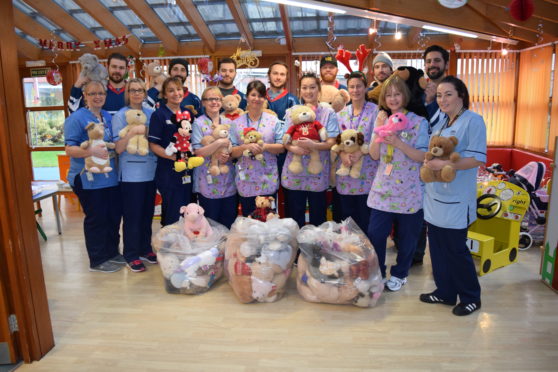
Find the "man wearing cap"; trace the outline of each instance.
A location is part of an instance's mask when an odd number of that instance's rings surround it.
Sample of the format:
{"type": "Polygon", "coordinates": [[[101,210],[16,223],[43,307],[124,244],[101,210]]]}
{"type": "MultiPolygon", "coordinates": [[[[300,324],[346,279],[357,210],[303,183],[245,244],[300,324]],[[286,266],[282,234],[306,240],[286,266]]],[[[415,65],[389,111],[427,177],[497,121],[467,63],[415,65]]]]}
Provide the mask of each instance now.
{"type": "Polygon", "coordinates": [[[234,85],[234,81],[237,73],[236,68],[236,61],[233,59],[228,57],[219,60],[218,65],[218,72],[221,77],[221,79],[218,84],[218,87],[224,97],[228,95],[233,95],[237,94],[240,95],[241,99],[239,106],[240,109],[245,110],[247,102],[246,103],[245,94],[236,89],[234,85]]]}
{"type": "Polygon", "coordinates": [[[391,58],[388,54],[384,52],[379,52],[381,53],[377,54],[373,61],[373,72],[374,80],[369,88],[373,88],[372,89],[381,84],[390,77],[393,72],[393,62],[391,58]]]}
{"type": "Polygon", "coordinates": [[[337,80],[338,66],[337,59],[333,56],[328,55],[321,58],[320,63],[320,67],[321,85],[332,85],[339,89],[348,89],[345,85],[339,84],[341,83],[337,80]]]}
{"type": "MultiPolygon", "coordinates": [[[[169,74],[172,78],[176,76],[180,77],[184,85],[188,76],[188,63],[186,59],[180,58],[175,58],[170,61],[169,66],[169,74]]],[[[190,92],[186,86],[184,86],[184,97],[180,105],[183,110],[187,106],[193,106],[199,116],[201,113],[201,101],[198,96],[190,92]]],[[[148,105],[154,108],[160,100],[159,95],[162,86],[154,86],[148,90],[147,95],[148,95],[147,100],[148,105]]]]}

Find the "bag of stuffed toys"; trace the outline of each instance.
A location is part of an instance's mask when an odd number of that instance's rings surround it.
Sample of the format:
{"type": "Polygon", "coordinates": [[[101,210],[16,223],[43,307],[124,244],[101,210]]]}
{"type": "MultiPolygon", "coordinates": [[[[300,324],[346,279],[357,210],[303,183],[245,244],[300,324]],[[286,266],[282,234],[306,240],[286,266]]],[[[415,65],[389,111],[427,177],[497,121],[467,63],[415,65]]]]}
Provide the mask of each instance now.
{"type": "Polygon", "coordinates": [[[384,287],[376,253],[368,239],[351,218],[340,223],[326,222],[318,227],[311,225],[304,226],[300,231],[297,238],[301,252],[298,259],[297,274],[297,290],[306,301],[320,303],[343,304],[351,304],[361,307],[370,307],[375,305],[382,292],[384,287]]]}
{"type": "Polygon", "coordinates": [[[233,290],[241,303],[261,302],[274,302],[281,298],[285,290],[285,284],[291,273],[291,269],[297,252],[297,244],[296,237],[299,230],[297,223],[292,219],[288,218],[284,219],[272,218],[264,222],[254,219],[238,217],[232,226],[226,242],[225,265],[225,273],[233,290]]]}
{"type": "Polygon", "coordinates": [[[159,265],[163,275],[167,292],[175,294],[200,294],[205,292],[222,276],[223,270],[225,240],[228,229],[224,226],[210,219],[205,218],[203,208],[194,203],[180,209],[184,216],[174,224],[163,227],[153,238],[152,245],[157,254],[159,265]]]}

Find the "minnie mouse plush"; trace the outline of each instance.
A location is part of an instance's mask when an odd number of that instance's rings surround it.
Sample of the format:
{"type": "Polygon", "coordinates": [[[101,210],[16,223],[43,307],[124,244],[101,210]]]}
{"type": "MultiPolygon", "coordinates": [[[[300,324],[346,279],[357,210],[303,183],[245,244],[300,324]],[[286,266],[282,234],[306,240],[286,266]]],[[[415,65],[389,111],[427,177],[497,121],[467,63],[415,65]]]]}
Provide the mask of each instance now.
{"type": "Polygon", "coordinates": [[[175,172],[181,172],[187,169],[186,168],[190,169],[202,165],[204,161],[203,157],[196,157],[191,151],[191,146],[190,141],[192,130],[191,116],[189,111],[182,112],[178,111],[171,117],[171,121],[177,128],[177,132],[174,133],[170,141],[171,141],[165,150],[165,153],[170,156],[176,153],[176,159],[174,165],[175,172]]]}

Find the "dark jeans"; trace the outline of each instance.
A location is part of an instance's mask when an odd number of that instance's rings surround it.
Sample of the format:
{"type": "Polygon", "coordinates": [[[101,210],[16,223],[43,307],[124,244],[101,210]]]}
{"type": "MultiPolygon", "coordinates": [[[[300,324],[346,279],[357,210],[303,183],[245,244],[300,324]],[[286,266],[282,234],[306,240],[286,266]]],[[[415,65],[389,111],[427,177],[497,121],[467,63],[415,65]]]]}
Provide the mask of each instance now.
{"type": "Polygon", "coordinates": [[[229,197],[213,199],[204,197],[201,193],[198,195],[199,199],[199,203],[205,211],[205,216],[225,226],[230,229],[238,214],[238,196],[235,194],[229,197]]]}
{"type": "Polygon", "coordinates": [[[155,181],[150,181],[146,182],[121,182],[120,184],[123,212],[123,242],[124,244],[123,255],[127,262],[139,259],[139,256],[144,256],[149,253],[152,253],[151,239],[152,235],[152,223],[154,212],[154,203],[156,191],[155,181]]]}
{"type": "Polygon", "coordinates": [[[371,208],[368,207],[367,202],[368,195],[344,195],[338,194],[339,199],[341,208],[341,219],[344,220],[349,217],[353,219],[362,231],[363,233],[367,232],[370,219],[371,208]]]}
{"type": "Polygon", "coordinates": [[[305,224],[305,216],[307,201],[309,206],[310,224],[317,226],[326,221],[326,191],[320,192],[289,190],[288,194],[290,215],[297,223],[302,228],[305,224]]]}

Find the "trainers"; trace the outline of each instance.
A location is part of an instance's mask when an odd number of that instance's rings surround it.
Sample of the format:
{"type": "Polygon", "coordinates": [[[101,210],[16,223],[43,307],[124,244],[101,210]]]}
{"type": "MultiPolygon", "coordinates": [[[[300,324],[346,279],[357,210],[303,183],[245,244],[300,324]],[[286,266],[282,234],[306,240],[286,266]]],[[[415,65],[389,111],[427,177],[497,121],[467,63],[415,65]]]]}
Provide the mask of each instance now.
{"type": "Polygon", "coordinates": [[[94,267],[90,267],[88,271],[97,272],[101,272],[110,273],[119,271],[122,267],[118,265],[107,261],[94,267]]]}
{"type": "Polygon", "coordinates": [[[468,315],[480,309],[481,307],[481,303],[479,300],[478,302],[466,303],[460,303],[456,306],[454,307],[452,311],[454,315],[459,316],[463,316],[468,315]]]}
{"type": "Polygon", "coordinates": [[[152,252],[149,253],[144,255],[145,256],[140,256],[140,259],[151,264],[156,264],[158,263],[156,254],[152,252]]]}
{"type": "Polygon", "coordinates": [[[391,276],[389,280],[386,283],[386,287],[391,291],[399,291],[403,285],[407,282],[406,278],[401,279],[394,276],[391,276]]]}
{"type": "Polygon", "coordinates": [[[441,304],[448,305],[452,306],[455,305],[455,302],[451,302],[443,299],[437,296],[436,296],[433,291],[432,293],[421,294],[419,297],[420,301],[427,303],[434,304],[441,304]]]}
{"type": "Polygon", "coordinates": [[[121,265],[125,265],[127,263],[123,256],[120,254],[117,255],[110,259],[109,260],[110,263],[121,265]]]}
{"type": "Polygon", "coordinates": [[[140,259],[138,259],[127,263],[127,265],[133,273],[134,272],[141,272],[146,271],[146,268],[140,259]]]}

